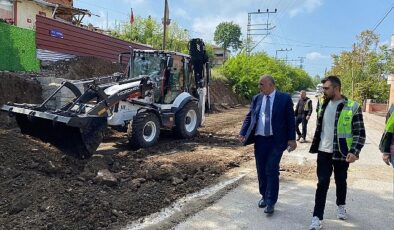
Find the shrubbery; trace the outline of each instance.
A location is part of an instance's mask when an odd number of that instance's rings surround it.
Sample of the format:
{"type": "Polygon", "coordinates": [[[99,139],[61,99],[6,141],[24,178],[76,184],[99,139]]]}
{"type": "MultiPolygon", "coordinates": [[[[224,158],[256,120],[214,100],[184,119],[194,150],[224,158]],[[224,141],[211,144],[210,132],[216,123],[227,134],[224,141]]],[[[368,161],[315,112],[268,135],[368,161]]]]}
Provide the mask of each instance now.
{"type": "Polygon", "coordinates": [[[276,85],[279,90],[290,93],[296,90],[306,89],[313,86],[312,79],[304,70],[287,65],[283,62],[270,57],[265,53],[256,53],[249,56],[244,53],[240,53],[226,61],[221,70],[222,74],[228,78],[233,84],[233,88],[235,92],[248,98],[250,98],[255,94],[259,92],[258,85],[258,81],[261,75],[269,75],[273,76],[276,82],[276,85]]]}

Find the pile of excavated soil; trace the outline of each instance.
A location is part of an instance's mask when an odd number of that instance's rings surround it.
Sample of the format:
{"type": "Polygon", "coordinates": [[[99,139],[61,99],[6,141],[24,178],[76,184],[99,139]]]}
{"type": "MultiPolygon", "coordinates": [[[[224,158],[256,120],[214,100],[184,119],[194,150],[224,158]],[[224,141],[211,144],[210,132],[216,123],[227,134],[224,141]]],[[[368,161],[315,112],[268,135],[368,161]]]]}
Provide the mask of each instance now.
{"type": "Polygon", "coordinates": [[[230,108],[234,107],[236,105],[246,105],[250,103],[248,100],[241,96],[234,93],[231,86],[229,82],[225,80],[217,79],[219,80],[215,80],[211,81],[210,86],[210,101],[212,104],[213,110],[227,109],[230,108]]]}
{"type": "MultiPolygon", "coordinates": [[[[21,73],[1,72],[0,70],[0,106],[7,103],[7,102],[22,103],[34,104],[42,102],[41,93],[42,95],[42,90],[39,82],[35,80],[36,75],[29,74],[25,73],[21,73]]],[[[6,128],[15,127],[15,122],[9,118],[7,114],[3,112],[0,112],[0,128],[6,128]]]]}
{"type": "Polygon", "coordinates": [[[42,102],[41,96],[42,92],[41,86],[40,86],[39,82],[35,80],[36,75],[33,75],[25,73],[21,73],[1,72],[0,70],[0,105],[8,102],[25,103],[38,103],[42,102]]]}

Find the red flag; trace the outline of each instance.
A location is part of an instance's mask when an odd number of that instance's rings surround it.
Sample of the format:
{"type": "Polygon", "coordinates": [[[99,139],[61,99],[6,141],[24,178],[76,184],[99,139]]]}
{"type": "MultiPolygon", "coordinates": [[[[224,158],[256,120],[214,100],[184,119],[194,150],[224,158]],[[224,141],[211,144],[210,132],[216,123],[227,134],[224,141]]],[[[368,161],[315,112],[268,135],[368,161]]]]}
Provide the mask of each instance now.
{"type": "Polygon", "coordinates": [[[134,16],[132,8],[131,9],[131,13],[130,20],[130,24],[133,24],[134,22],[134,16]]]}

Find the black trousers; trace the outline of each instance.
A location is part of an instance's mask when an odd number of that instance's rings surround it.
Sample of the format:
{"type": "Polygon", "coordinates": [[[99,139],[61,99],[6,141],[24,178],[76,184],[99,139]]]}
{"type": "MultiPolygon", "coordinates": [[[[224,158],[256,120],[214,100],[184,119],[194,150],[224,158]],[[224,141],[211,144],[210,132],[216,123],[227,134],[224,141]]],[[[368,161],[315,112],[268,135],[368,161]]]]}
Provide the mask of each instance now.
{"type": "Polygon", "coordinates": [[[255,138],[255,156],[257,173],[258,177],[259,187],[259,191],[265,201],[267,205],[275,205],[278,199],[279,185],[279,166],[283,151],[279,150],[275,144],[273,136],[269,137],[265,137],[257,135],[255,138]]]}
{"type": "Polygon", "coordinates": [[[304,140],[306,137],[307,131],[307,127],[308,121],[305,116],[301,116],[303,117],[297,117],[296,120],[296,129],[297,135],[301,136],[304,140]],[[300,132],[299,125],[302,124],[302,132],[300,132]]]}
{"type": "Polygon", "coordinates": [[[315,197],[315,205],[314,209],[313,216],[317,216],[321,221],[323,218],[324,212],[327,194],[329,188],[330,180],[333,170],[336,186],[336,205],[345,205],[346,201],[347,185],[347,171],[349,166],[349,162],[338,160],[332,160],[332,154],[319,151],[317,159],[317,170],[318,182],[315,197]]]}

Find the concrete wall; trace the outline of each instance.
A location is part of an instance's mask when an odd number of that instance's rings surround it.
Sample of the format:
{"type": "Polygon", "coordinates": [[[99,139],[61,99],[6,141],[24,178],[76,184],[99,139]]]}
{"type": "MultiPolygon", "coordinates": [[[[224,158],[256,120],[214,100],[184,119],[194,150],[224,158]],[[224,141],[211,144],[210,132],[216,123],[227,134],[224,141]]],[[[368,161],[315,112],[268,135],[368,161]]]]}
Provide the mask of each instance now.
{"type": "MultiPolygon", "coordinates": [[[[37,79],[40,83],[42,87],[42,96],[43,100],[47,99],[61,84],[64,81],[66,81],[66,79],[50,77],[38,77],[37,79]]],[[[70,102],[75,98],[74,94],[67,88],[63,87],[55,96],[55,97],[48,102],[48,107],[52,109],[58,109],[70,102]]],[[[83,81],[72,81],[68,80],[77,86],[81,92],[85,92],[84,91],[83,81]]]]}
{"type": "Polygon", "coordinates": [[[376,112],[387,112],[388,110],[388,106],[387,104],[373,103],[372,103],[368,100],[367,100],[365,112],[371,113],[376,112]]]}
{"type": "MultiPolygon", "coordinates": [[[[42,88],[42,101],[46,100],[52,94],[56,91],[55,90],[61,86],[62,82],[67,81],[72,83],[83,93],[85,92],[85,88],[87,88],[89,84],[93,83],[93,79],[83,80],[72,80],[60,78],[52,77],[37,77],[38,82],[39,81],[42,88]]],[[[68,88],[64,87],[47,103],[49,108],[54,109],[58,109],[62,107],[72,101],[76,97],[68,88]]],[[[111,75],[94,78],[94,82],[99,85],[106,84],[110,84],[116,81],[119,75],[116,74],[111,75]]]]}

